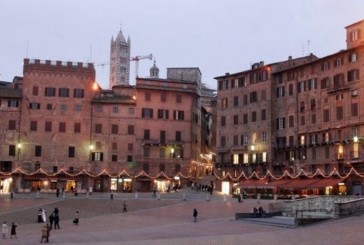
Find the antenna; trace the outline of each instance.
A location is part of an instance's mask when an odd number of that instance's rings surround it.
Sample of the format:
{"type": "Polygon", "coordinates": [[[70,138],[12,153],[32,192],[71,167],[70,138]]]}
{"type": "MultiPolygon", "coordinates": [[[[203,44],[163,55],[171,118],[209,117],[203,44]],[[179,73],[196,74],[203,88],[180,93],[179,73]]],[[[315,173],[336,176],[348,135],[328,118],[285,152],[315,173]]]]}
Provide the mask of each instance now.
{"type": "Polygon", "coordinates": [[[307,41],[308,51],[308,56],[310,53],[310,40],[307,41]]]}

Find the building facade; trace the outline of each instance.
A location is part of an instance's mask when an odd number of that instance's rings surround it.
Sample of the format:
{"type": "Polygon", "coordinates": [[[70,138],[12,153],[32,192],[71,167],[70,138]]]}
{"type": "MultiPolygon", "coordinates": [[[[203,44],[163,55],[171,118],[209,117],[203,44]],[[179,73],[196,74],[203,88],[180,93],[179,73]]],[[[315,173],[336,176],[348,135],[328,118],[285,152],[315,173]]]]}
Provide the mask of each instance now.
{"type": "MultiPolygon", "coordinates": [[[[358,171],[362,171],[364,158],[362,146],[363,109],[360,105],[363,87],[361,83],[363,79],[363,35],[364,21],[360,21],[347,27],[347,49],[338,52],[319,59],[312,54],[308,56],[296,59],[290,58],[286,61],[265,65],[261,62],[253,65],[251,69],[243,72],[217,77],[218,88],[217,99],[217,127],[216,131],[217,151],[217,167],[222,175],[238,176],[243,172],[249,175],[253,173],[263,176],[269,171],[276,176],[282,176],[286,170],[291,174],[298,174],[302,169],[308,174],[314,174],[319,170],[327,175],[338,169],[338,174],[346,174],[353,168],[358,171]]],[[[362,193],[362,179],[354,177],[346,183],[348,193],[362,193]]]]}
{"type": "Polygon", "coordinates": [[[37,190],[55,190],[56,188],[81,192],[94,191],[149,191],[154,190],[165,191],[198,178],[203,171],[199,169],[203,166],[201,156],[206,149],[201,128],[200,80],[180,80],[172,78],[161,79],[156,76],[156,66],[151,70],[151,78],[138,78],[135,86],[125,85],[116,85],[110,90],[102,90],[95,81],[95,70],[93,64],[86,63],[36,60],[24,59],[24,78],[18,78],[12,83],[2,83],[0,87],[1,115],[0,123],[1,129],[0,176],[1,184],[6,186],[6,191],[37,190]]]}

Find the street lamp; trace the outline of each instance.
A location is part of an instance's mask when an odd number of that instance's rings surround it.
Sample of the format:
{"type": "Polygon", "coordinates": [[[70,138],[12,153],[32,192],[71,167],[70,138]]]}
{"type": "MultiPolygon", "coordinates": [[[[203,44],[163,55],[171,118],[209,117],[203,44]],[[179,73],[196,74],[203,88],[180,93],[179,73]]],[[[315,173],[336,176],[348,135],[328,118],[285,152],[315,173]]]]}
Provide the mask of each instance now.
{"type": "Polygon", "coordinates": [[[354,143],[358,143],[359,139],[358,136],[354,136],[353,139],[354,143]]]}

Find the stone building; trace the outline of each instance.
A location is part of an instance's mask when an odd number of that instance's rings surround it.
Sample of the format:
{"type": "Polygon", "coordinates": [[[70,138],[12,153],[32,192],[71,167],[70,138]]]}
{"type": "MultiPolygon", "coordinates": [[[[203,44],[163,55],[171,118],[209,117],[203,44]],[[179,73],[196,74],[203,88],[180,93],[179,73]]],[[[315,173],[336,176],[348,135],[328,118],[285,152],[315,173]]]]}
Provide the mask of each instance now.
{"type": "Polygon", "coordinates": [[[129,85],[130,73],[130,58],[131,44],[130,37],[126,40],[121,30],[120,30],[115,40],[112,36],[111,43],[110,52],[110,74],[109,87],[111,90],[113,86],[118,85],[129,85]]]}
{"type": "MultiPolygon", "coordinates": [[[[363,87],[362,83],[364,47],[363,36],[364,21],[360,21],[347,27],[347,48],[336,53],[321,58],[311,55],[296,59],[290,58],[286,61],[266,65],[262,62],[254,64],[250,70],[216,77],[218,86],[217,101],[217,118],[216,141],[217,167],[222,175],[229,173],[233,176],[237,176],[243,171],[248,174],[255,173],[264,175],[269,171],[277,176],[281,175],[286,171],[296,175],[302,168],[308,174],[314,174],[318,169],[325,174],[329,174],[334,170],[338,170],[340,174],[346,174],[352,168],[362,172],[364,158],[362,146],[363,124],[362,116],[364,112],[360,105],[363,87]]],[[[339,193],[362,193],[362,180],[354,178],[345,185],[349,188],[339,193]]]]}

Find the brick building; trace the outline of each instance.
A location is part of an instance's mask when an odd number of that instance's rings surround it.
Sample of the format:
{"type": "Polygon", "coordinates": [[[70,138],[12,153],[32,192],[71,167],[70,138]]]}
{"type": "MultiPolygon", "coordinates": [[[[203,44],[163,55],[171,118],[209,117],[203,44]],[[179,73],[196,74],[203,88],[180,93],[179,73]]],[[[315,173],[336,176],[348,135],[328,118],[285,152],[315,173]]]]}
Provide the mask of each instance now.
{"type": "MultiPolygon", "coordinates": [[[[233,176],[238,176],[243,171],[248,174],[255,172],[263,176],[269,171],[277,176],[282,175],[286,169],[289,173],[296,174],[302,169],[308,174],[313,174],[319,169],[325,174],[329,174],[336,169],[342,174],[346,174],[352,168],[362,172],[364,158],[362,146],[363,124],[363,110],[360,106],[360,100],[363,90],[362,82],[364,49],[363,36],[364,21],[360,21],[347,27],[347,49],[338,52],[319,59],[313,55],[296,59],[290,58],[286,61],[266,65],[262,62],[254,64],[250,70],[232,74],[216,77],[218,85],[217,102],[217,128],[216,132],[217,150],[217,167],[222,175],[229,173],[233,176]]],[[[346,183],[347,189],[339,193],[362,193],[362,180],[354,177],[346,183]]]]}
{"type": "Polygon", "coordinates": [[[156,65],[151,70],[151,78],[138,78],[136,85],[116,85],[110,90],[102,90],[95,82],[94,64],[71,62],[32,60],[24,59],[24,77],[16,79],[13,83],[1,83],[0,90],[1,112],[2,116],[0,120],[1,132],[0,172],[1,184],[6,184],[7,191],[11,190],[38,189],[46,190],[58,188],[69,190],[85,191],[91,189],[95,191],[150,191],[154,189],[165,191],[173,185],[186,183],[188,178],[198,178],[204,165],[200,156],[207,151],[201,128],[201,104],[200,100],[201,74],[198,68],[173,68],[170,74],[171,78],[159,79],[156,65]],[[184,80],[174,78],[173,73],[184,74],[190,75],[184,80]]]}

